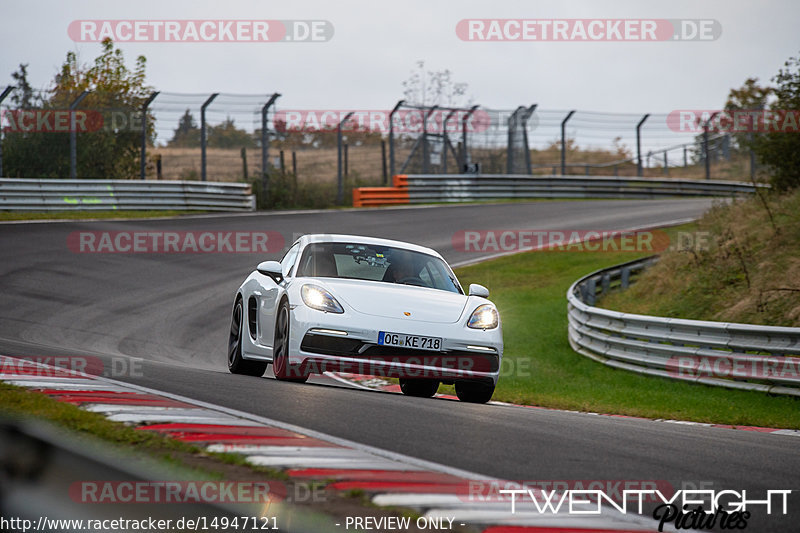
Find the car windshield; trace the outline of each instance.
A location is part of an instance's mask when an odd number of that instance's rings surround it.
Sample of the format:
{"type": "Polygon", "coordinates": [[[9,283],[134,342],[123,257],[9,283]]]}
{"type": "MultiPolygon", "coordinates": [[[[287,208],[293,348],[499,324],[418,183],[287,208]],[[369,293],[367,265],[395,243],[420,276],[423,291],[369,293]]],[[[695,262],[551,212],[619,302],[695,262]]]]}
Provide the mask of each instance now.
{"type": "Polygon", "coordinates": [[[354,243],[325,242],[308,244],[304,250],[300,259],[297,270],[297,277],[330,277],[405,284],[459,293],[463,293],[453,273],[442,259],[428,254],[395,247],[354,243]]]}

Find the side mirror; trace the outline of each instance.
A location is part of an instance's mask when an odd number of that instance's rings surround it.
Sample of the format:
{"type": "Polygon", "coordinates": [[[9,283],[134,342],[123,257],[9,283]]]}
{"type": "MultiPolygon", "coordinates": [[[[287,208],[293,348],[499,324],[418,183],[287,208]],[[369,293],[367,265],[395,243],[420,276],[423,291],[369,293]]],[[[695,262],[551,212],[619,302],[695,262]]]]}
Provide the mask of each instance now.
{"type": "Polygon", "coordinates": [[[489,289],[479,284],[470,284],[469,288],[468,295],[472,296],[476,296],[486,298],[488,298],[489,294],[489,289]]]}
{"type": "Polygon", "coordinates": [[[276,283],[280,283],[283,279],[282,269],[282,265],[277,261],[265,261],[257,264],[257,271],[262,274],[271,277],[276,283]]]}

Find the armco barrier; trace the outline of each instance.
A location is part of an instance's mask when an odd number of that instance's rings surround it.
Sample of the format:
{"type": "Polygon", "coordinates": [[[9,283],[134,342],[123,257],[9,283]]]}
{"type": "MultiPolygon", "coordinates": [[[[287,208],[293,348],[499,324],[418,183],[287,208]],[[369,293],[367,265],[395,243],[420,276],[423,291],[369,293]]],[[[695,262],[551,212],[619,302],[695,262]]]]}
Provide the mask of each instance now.
{"type": "Polygon", "coordinates": [[[354,207],[410,203],[466,202],[489,200],[527,198],[635,198],[644,199],[681,196],[697,197],[702,196],[733,196],[753,193],[754,184],[743,182],[711,180],[690,180],[610,177],[506,175],[455,174],[451,175],[394,175],[394,187],[386,188],[374,187],[353,189],[354,207]],[[407,203],[400,196],[401,190],[407,191],[407,203]]]}
{"type": "Polygon", "coordinates": [[[800,328],[776,327],[668,318],[625,313],[594,307],[596,296],[613,288],[626,288],[636,274],[658,259],[651,257],[597,271],[578,280],[567,291],[569,341],[573,349],[583,355],[612,367],[644,374],[732,388],[800,396],[800,328]]]}
{"type": "Polygon", "coordinates": [[[17,211],[121,210],[187,210],[210,211],[251,211],[255,209],[255,198],[248,184],[186,181],[150,181],[87,179],[78,180],[64,179],[0,179],[0,210],[17,211]]]}

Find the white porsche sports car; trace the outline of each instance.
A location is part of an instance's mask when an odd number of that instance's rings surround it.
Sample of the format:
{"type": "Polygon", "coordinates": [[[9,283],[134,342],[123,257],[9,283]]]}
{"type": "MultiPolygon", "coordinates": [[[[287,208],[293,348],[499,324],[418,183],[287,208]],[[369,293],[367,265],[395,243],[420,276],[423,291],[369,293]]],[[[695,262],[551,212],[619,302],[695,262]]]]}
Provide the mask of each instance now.
{"type": "Polygon", "coordinates": [[[240,286],[234,300],[228,351],[228,368],[233,373],[261,376],[270,362],[277,380],[305,382],[310,373],[343,372],[399,378],[401,389],[408,396],[433,397],[440,383],[454,384],[459,400],[484,404],[491,398],[498,380],[503,348],[500,318],[495,306],[488,300],[488,288],[473,283],[466,294],[448,264],[432,249],[398,241],[345,235],[306,235],[297,240],[288,250],[281,261],[262,261],[240,286]]]}

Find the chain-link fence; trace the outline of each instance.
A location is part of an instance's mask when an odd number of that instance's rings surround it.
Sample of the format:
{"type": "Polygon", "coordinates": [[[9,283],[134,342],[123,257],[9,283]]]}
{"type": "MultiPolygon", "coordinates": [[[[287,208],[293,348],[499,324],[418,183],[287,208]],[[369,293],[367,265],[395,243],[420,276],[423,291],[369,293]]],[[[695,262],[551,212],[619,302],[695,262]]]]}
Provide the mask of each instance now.
{"type": "Polygon", "coordinates": [[[529,103],[508,109],[490,109],[479,106],[458,108],[410,105],[402,101],[390,110],[301,110],[281,108],[279,94],[192,94],[161,92],[124,97],[94,93],[61,95],[32,91],[26,95],[11,87],[2,93],[0,172],[4,177],[53,178],[61,177],[176,180],[249,181],[287,195],[314,194],[302,187],[341,191],[353,186],[387,184],[392,174],[479,172],[483,173],[703,177],[749,179],[753,170],[753,157],[729,135],[712,132],[705,137],[702,129],[676,130],[670,114],[634,114],[542,109],[529,103]]]}

